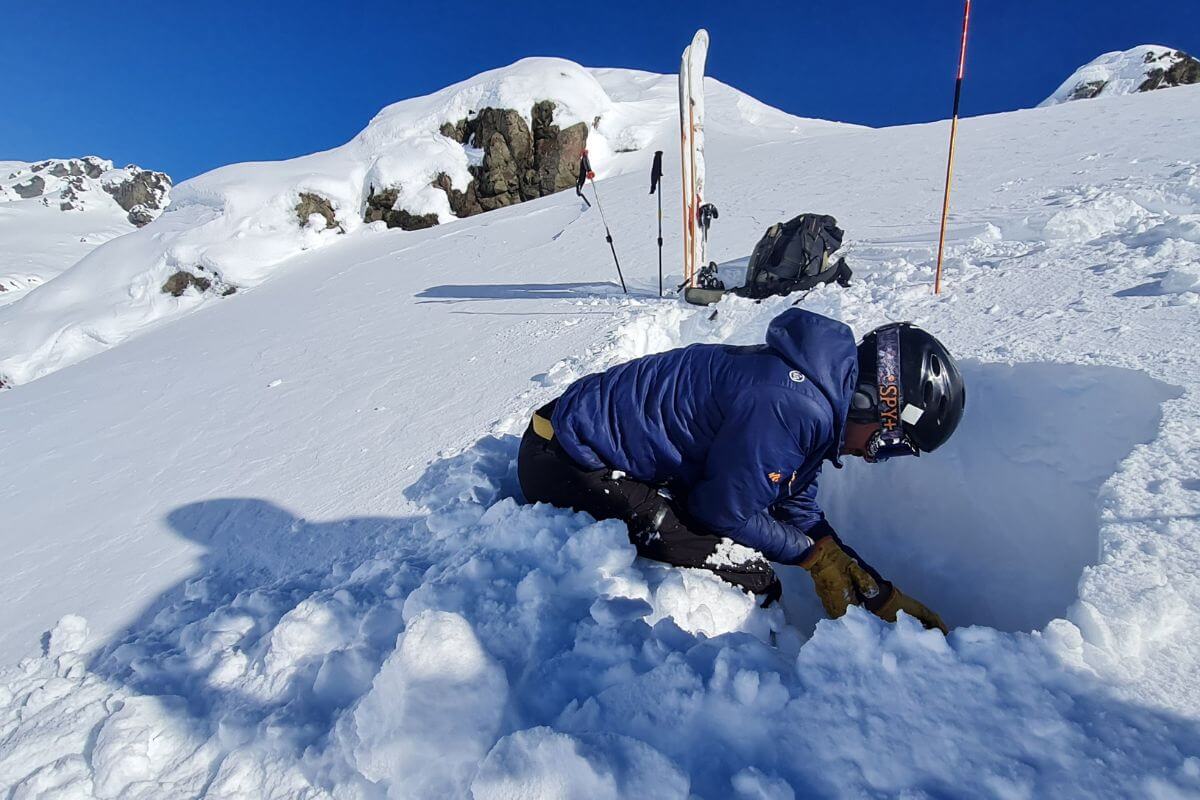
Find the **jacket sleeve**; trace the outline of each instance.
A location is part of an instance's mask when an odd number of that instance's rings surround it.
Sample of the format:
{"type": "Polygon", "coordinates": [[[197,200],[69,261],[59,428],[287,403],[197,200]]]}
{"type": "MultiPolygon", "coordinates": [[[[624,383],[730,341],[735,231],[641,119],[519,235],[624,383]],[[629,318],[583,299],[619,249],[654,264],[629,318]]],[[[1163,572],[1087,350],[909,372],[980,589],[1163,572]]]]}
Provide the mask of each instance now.
{"type": "Polygon", "coordinates": [[[805,532],[810,539],[815,540],[827,535],[837,538],[836,533],[827,521],[816,500],[818,489],[817,479],[813,479],[800,493],[785,498],[774,505],[771,510],[772,515],[780,521],[793,526],[805,532]]]}
{"type": "Polygon", "coordinates": [[[687,511],[710,532],[762,552],[769,560],[785,563],[796,562],[811,543],[803,529],[794,524],[774,518],[769,509],[779,498],[781,486],[813,453],[823,452],[831,425],[812,400],[786,387],[758,387],[740,394],[713,440],[706,461],[704,477],[688,492],[687,511]]]}

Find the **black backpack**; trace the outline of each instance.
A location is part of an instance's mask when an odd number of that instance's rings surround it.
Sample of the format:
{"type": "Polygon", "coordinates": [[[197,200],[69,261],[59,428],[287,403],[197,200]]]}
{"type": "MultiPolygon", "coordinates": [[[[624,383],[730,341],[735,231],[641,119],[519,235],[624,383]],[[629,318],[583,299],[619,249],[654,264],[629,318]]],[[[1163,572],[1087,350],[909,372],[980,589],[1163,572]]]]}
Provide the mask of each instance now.
{"type": "Polygon", "coordinates": [[[735,294],[755,299],[805,290],[835,281],[843,287],[848,286],[852,272],[843,257],[830,264],[831,255],[841,246],[844,234],[832,216],[815,214],[802,214],[786,222],[772,225],[754,248],[747,269],[745,285],[734,290],[735,294]]]}

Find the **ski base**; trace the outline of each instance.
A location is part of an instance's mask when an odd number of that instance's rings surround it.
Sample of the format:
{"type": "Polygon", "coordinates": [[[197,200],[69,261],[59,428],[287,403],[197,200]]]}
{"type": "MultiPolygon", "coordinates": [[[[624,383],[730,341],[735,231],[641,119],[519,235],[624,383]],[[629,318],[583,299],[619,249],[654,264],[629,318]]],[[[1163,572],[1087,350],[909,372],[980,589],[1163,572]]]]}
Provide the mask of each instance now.
{"type": "Polygon", "coordinates": [[[697,287],[689,287],[684,289],[683,296],[685,301],[693,305],[706,306],[718,302],[725,294],[727,290],[715,289],[708,289],[697,287]]]}

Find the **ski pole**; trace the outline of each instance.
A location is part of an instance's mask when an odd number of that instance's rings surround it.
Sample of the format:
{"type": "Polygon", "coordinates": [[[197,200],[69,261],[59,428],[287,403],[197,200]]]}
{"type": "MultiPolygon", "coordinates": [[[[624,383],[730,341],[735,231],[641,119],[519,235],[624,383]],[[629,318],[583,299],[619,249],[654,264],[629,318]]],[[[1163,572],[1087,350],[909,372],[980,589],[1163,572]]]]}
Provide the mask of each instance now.
{"type": "Polygon", "coordinates": [[[663,297],[663,247],[662,224],[662,194],[659,192],[658,199],[658,264],[659,268],[658,272],[659,282],[659,297],[663,297]]]}
{"type": "MultiPolygon", "coordinates": [[[[662,223],[663,218],[662,211],[662,192],[658,192],[658,237],[657,241],[658,247],[658,269],[659,297],[663,297],[663,246],[662,223]]],[[[650,193],[654,194],[659,187],[663,173],[662,168],[663,151],[656,151],[654,157],[652,168],[650,193]]]]}
{"type": "Polygon", "coordinates": [[[611,234],[594,180],[594,173],[591,167],[586,148],[581,154],[580,171],[577,186],[577,193],[582,196],[581,189],[584,177],[591,183],[597,207],[600,213],[606,234],[606,240],[610,246],[623,292],[628,293],[611,234]]]}
{"type": "Polygon", "coordinates": [[[941,219],[935,276],[935,293],[940,295],[944,248],[949,206],[961,93],[964,73],[967,38],[971,0],[965,0],[959,62],[953,103],[952,118],[941,219]]]}

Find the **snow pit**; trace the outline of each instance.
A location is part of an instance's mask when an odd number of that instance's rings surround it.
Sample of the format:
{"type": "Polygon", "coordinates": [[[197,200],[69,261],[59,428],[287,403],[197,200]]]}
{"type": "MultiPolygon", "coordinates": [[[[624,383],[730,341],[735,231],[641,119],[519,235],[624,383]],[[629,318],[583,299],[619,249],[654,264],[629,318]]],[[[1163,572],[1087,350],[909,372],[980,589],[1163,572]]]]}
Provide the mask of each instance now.
{"type": "Polygon", "coordinates": [[[1179,396],[1179,390],[1133,369],[1046,363],[986,364],[967,362],[962,366],[968,387],[967,412],[957,433],[940,451],[918,458],[871,466],[851,458],[841,475],[828,470],[821,487],[821,504],[840,535],[890,579],[940,612],[951,626],[981,624],[1005,630],[1035,630],[1064,613],[1075,600],[1081,571],[1098,559],[1098,502],[1105,482],[1135,448],[1156,438],[1163,402],[1179,396]]]}

